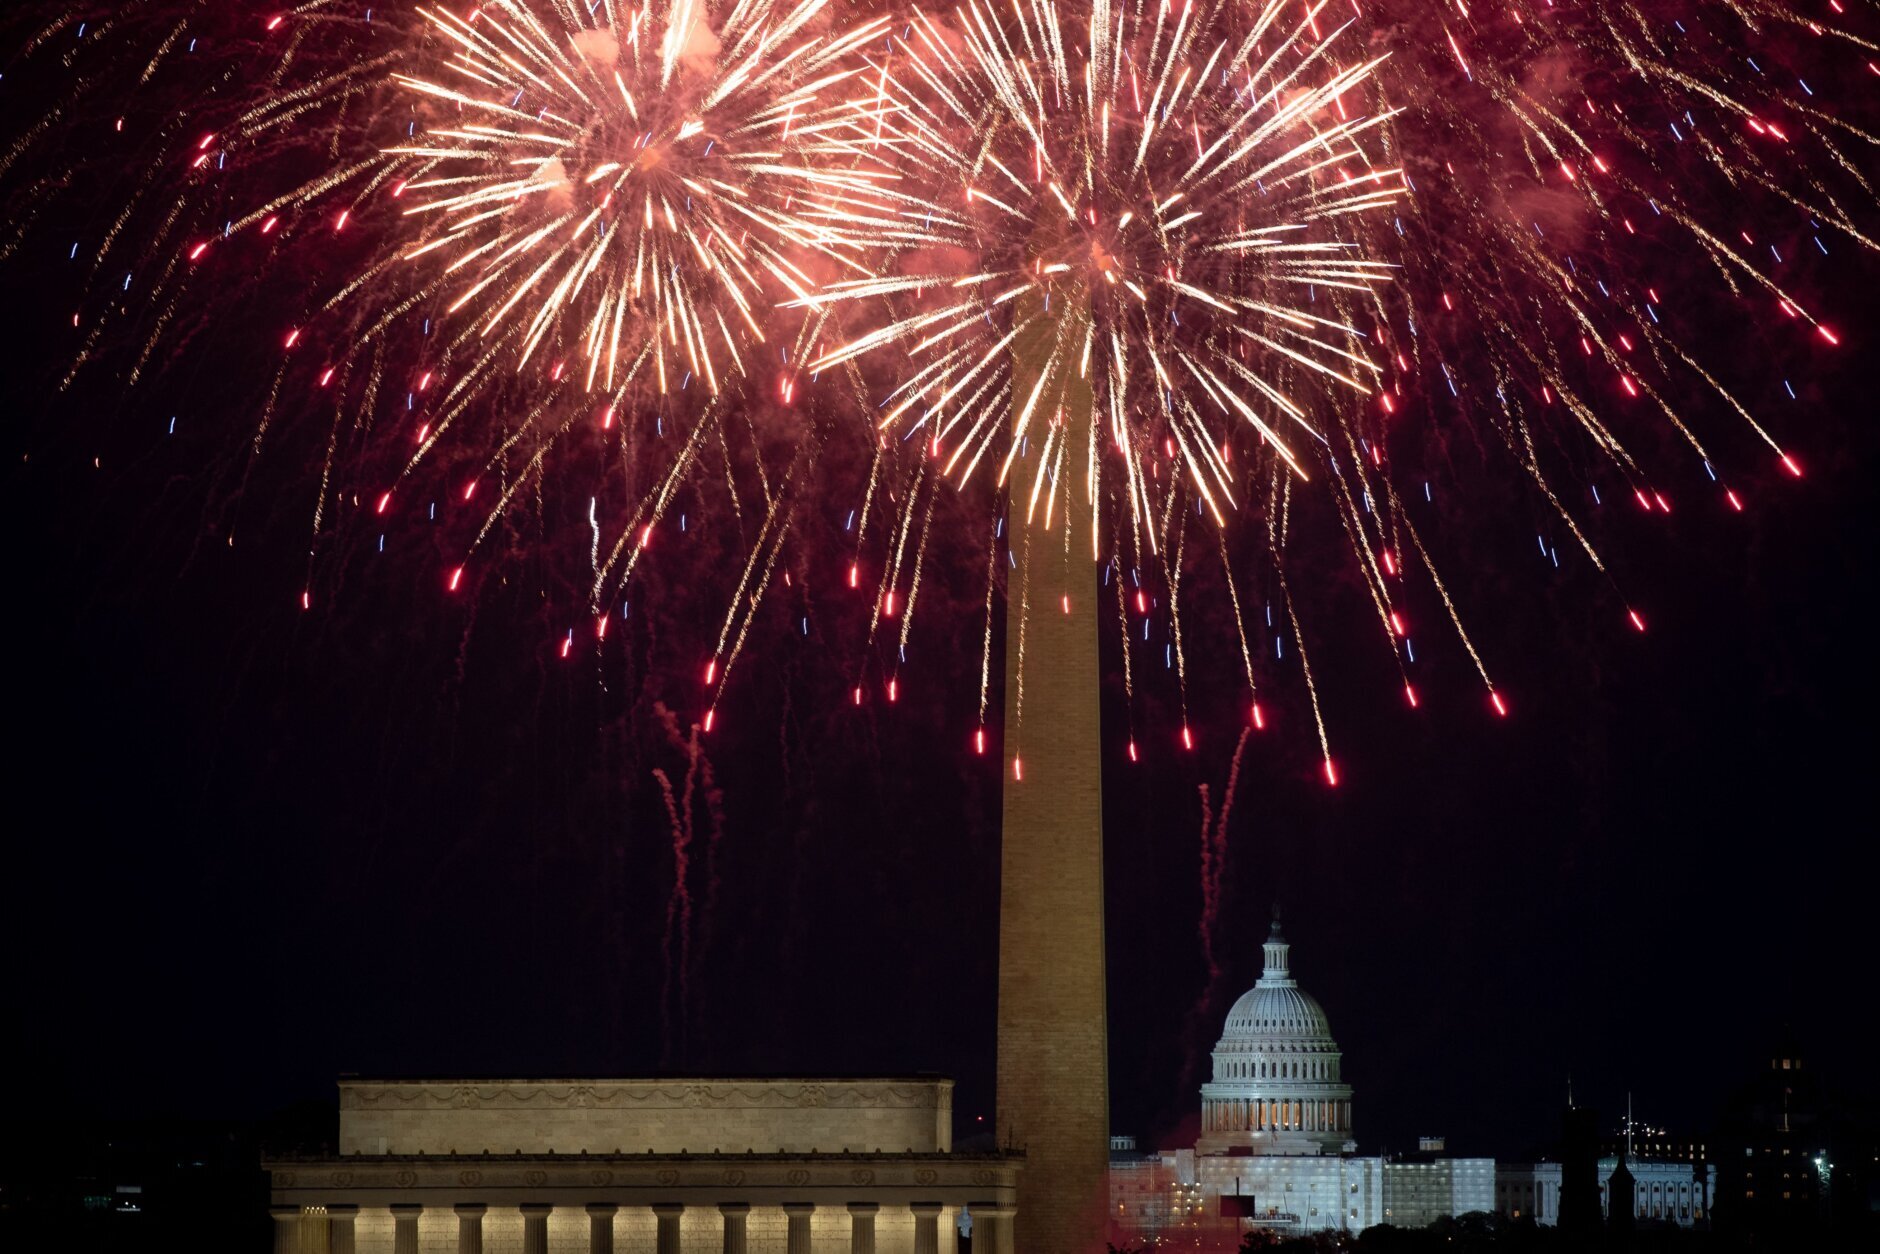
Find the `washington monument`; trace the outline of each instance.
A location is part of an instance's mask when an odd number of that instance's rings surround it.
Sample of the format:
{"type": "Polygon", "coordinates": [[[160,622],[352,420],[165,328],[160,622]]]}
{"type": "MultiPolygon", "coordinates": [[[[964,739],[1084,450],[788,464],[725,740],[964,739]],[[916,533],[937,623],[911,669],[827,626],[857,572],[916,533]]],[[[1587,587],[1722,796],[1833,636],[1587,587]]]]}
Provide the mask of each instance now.
{"type": "MultiPolygon", "coordinates": [[[[1026,1153],[1014,1243],[1022,1254],[1102,1254],[1107,1220],[1108,1107],[1097,582],[1092,547],[1091,487],[1086,476],[1093,405],[1089,384],[1072,376],[1048,380],[1029,426],[1035,456],[1052,421],[1063,423],[1064,452],[1053,527],[1026,523],[1021,506],[1027,494],[1013,489],[1007,531],[1016,561],[1008,587],[997,1045],[997,1123],[1001,1137],[1026,1153]]],[[[1040,364],[1052,358],[1046,336],[1065,334],[1067,320],[1032,317],[1032,332],[1014,344],[1013,394],[1018,404],[1032,394],[1040,364]]]]}

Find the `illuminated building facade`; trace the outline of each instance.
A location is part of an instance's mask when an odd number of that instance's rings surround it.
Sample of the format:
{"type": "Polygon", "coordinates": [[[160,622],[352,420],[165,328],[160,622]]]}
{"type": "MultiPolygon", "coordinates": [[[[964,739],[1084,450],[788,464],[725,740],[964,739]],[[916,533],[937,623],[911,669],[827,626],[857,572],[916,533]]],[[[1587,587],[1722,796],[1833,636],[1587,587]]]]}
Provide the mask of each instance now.
{"type": "MultiPolygon", "coordinates": [[[[1601,1224],[1619,1230],[1642,1223],[1667,1224],[1683,1228],[1708,1227],[1716,1193],[1717,1168],[1707,1160],[1706,1143],[1692,1138],[1680,1138],[1634,1119],[1628,1095],[1626,1120],[1619,1136],[1606,1142],[1596,1158],[1596,1114],[1590,1109],[1573,1106],[1570,1091],[1563,1155],[1580,1165],[1589,1199],[1597,1186],[1597,1216],[1589,1213],[1577,1227],[1588,1230],[1601,1224]]],[[[1539,1225],[1576,1227],[1571,1221],[1563,1225],[1562,1194],[1570,1169],[1565,1162],[1546,1161],[1532,1164],[1502,1164],[1496,1172],[1495,1211],[1506,1219],[1531,1221],[1539,1225]]]]}
{"type": "Polygon", "coordinates": [[[1342,1056],[1330,1031],[1328,1020],[1316,1000],[1300,989],[1290,970],[1290,949],[1276,917],[1264,947],[1265,967],[1258,983],[1234,1003],[1212,1057],[1212,1081],[1202,1086],[1202,1134],[1196,1148],[1201,1155],[1318,1155],[1356,1150],[1350,1135],[1352,1089],[1339,1078],[1342,1056]]]}
{"type": "MultiPolygon", "coordinates": [[[[1625,1161],[1633,1180],[1634,1215],[1637,1220],[1667,1223],[1684,1228],[1707,1226],[1718,1172],[1714,1164],[1615,1155],[1603,1157],[1598,1162],[1600,1216],[1610,1222],[1612,1209],[1611,1179],[1619,1163],[1625,1161]]],[[[1500,1164],[1494,1173],[1495,1213],[1512,1220],[1530,1219],[1543,1227],[1559,1225],[1562,1164],[1553,1161],[1529,1164],[1500,1164]]]]}
{"type": "Polygon", "coordinates": [[[1263,975],[1233,1006],[1213,1054],[1212,1078],[1201,1087],[1202,1127],[1196,1147],[1138,1155],[1119,1147],[1113,1152],[1110,1179],[1111,1217],[1119,1236],[1129,1240],[1235,1250],[1243,1233],[1259,1227],[1283,1236],[1325,1231],[1357,1232],[1380,1224],[1419,1228],[1446,1216],[1493,1208],[1496,1164],[1490,1159],[1444,1157],[1440,1139],[1427,1140],[1419,1153],[1395,1158],[1357,1155],[1353,1133],[1353,1093],[1341,1076],[1342,1057],[1321,1006],[1299,987],[1290,970],[1290,947],[1276,918],[1265,946],[1263,975]]]}
{"type": "Polygon", "coordinates": [[[631,1080],[341,1081],[338,1152],[328,1157],[268,1160],[277,1254],[793,1254],[954,1254],[962,1218],[969,1214],[976,1249],[1012,1254],[1020,1156],[952,1152],[950,1081],[924,1078],[859,1080],[631,1080]]]}

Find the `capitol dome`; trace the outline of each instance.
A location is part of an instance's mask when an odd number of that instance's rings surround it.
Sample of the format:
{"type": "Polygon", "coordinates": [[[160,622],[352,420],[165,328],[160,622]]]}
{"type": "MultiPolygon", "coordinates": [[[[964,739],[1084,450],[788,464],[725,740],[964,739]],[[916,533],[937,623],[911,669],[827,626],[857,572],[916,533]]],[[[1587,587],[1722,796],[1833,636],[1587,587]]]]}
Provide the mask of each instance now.
{"type": "Polygon", "coordinates": [[[1341,1055],[1323,1009],[1292,977],[1288,945],[1276,914],[1265,949],[1265,965],[1260,981],[1233,1004],[1213,1054],[1212,1080],[1202,1087],[1202,1133],[1198,1148],[1204,1153],[1317,1154],[1351,1150],[1351,1087],[1341,1082],[1341,1055]]]}
{"type": "Polygon", "coordinates": [[[1261,982],[1238,999],[1229,1013],[1222,1039],[1265,1038],[1331,1039],[1328,1020],[1316,1000],[1298,988],[1294,982],[1269,986],[1264,977],[1261,982]]]}

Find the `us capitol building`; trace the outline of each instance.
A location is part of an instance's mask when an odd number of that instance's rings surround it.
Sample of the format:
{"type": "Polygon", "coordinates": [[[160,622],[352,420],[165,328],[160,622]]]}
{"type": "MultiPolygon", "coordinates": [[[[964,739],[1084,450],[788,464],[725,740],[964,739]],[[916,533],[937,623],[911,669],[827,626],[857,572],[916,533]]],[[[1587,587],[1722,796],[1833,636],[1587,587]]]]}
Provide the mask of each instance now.
{"type": "Polygon", "coordinates": [[[1441,1141],[1424,1141],[1417,1155],[1394,1158],[1358,1156],[1353,1135],[1353,1091],[1341,1078],[1341,1054],[1323,1009],[1292,977],[1289,945],[1276,918],[1264,947],[1264,970],[1257,984],[1234,1003],[1212,1057],[1212,1079],[1201,1087],[1201,1130],[1195,1147],[1140,1154],[1123,1137],[1113,1141],[1110,1192],[1112,1222],[1125,1238],[1146,1242],[1237,1246],[1240,1233],[1258,1226],[1286,1236],[1322,1231],[1356,1232],[1382,1223],[1418,1228],[1445,1216],[1495,1209],[1496,1163],[1491,1159],[1443,1157],[1441,1141]]]}

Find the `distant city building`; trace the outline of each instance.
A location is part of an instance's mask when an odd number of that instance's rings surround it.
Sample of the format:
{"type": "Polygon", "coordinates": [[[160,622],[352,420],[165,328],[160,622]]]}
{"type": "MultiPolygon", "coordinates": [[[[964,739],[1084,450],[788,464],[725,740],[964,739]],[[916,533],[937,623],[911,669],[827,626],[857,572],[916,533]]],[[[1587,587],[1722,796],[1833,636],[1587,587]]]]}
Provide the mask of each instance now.
{"type": "MultiPolygon", "coordinates": [[[[1715,1194],[1717,1165],[1634,1159],[1628,1164],[1636,1219],[1668,1222],[1684,1228],[1701,1226],[1709,1219],[1709,1198],[1715,1194]]],[[[1494,1212],[1509,1219],[1530,1219],[1543,1226],[1559,1225],[1563,1166],[1559,1161],[1528,1164],[1499,1164],[1495,1171],[1494,1212]]],[[[1623,1156],[1601,1157],[1596,1164],[1600,1219],[1609,1223],[1612,1213],[1612,1178],[1623,1156]]]]}
{"type": "Polygon", "coordinates": [[[1871,1109],[1830,1092],[1792,1045],[1773,1050],[1762,1068],[1728,1103],[1711,1138],[1681,1136],[1632,1118],[1630,1108],[1617,1136],[1601,1139],[1594,1111],[1568,1103],[1558,1161],[1500,1165],[1496,1172],[1495,1211],[1504,1218],[1557,1227],[1583,1237],[1602,1228],[1615,1233],[1649,1225],[1714,1228],[1738,1240],[1774,1248],[1880,1248],[1880,1138],[1871,1109]]]}
{"type": "Polygon", "coordinates": [[[809,1254],[953,1254],[962,1222],[970,1214],[974,1251],[1011,1254],[1020,1155],[954,1152],[951,1147],[951,1081],[930,1079],[821,1080],[801,1079],[598,1080],[341,1081],[338,1153],[269,1160],[277,1254],[479,1254],[488,1249],[540,1254],[611,1254],[618,1251],[809,1254]]]}
{"type": "Polygon", "coordinates": [[[1637,1224],[1635,1212],[1637,1193],[1636,1182],[1623,1156],[1614,1166],[1606,1180],[1606,1217],[1609,1231],[1622,1235],[1631,1233],[1637,1224]]]}
{"type": "Polygon", "coordinates": [[[1356,1232],[1381,1224],[1420,1228],[1445,1217],[1494,1208],[1496,1164],[1491,1160],[1443,1158],[1444,1137],[1422,1137],[1418,1154],[1389,1158],[1356,1154],[1352,1089],[1341,1078],[1342,1057],[1321,1006],[1291,977],[1289,945],[1276,918],[1266,943],[1263,976],[1231,1009],[1213,1055],[1212,1078],[1201,1087],[1201,1129],[1197,1146],[1149,1153],[1137,1151],[1131,1138],[1112,1138],[1110,1185],[1112,1221],[1123,1240],[1233,1249],[1249,1229],[1262,1228],[1283,1236],[1325,1231],[1356,1232]]]}
{"type": "Polygon", "coordinates": [[[1505,1218],[1516,1220],[1529,1220],[1551,1227],[1560,1225],[1562,1164],[1554,1161],[1529,1164],[1497,1164],[1495,1183],[1495,1213],[1505,1218]]]}
{"type": "Polygon", "coordinates": [[[1600,1226],[1619,1231],[1643,1221],[1688,1228],[1707,1226],[1716,1187],[1717,1168],[1705,1160],[1704,1142],[1675,1136],[1635,1121],[1629,1108],[1620,1135],[1606,1143],[1606,1152],[1594,1158],[1594,1146],[1599,1144],[1596,1111],[1571,1105],[1570,1093],[1564,1128],[1563,1161],[1500,1165],[1496,1171],[1495,1212],[1508,1219],[1529,1220],[1543,1226],[1563,1226],[1563,1192],[1576,1172],[1582,1173],[1589,1194],[1597,1187],[1597,1214],[1576,1225],[1583,1230],[1600,1226]]]}
{"type": "Polygon", "coordinates": [[[1716,1204],[1718,1226],[1749,1234],[1780,1234],[1786,1239],[1833,1229],[1844,1238],[1856,1233],[1872,1238],[1880,1229],[1880,1136],[1873,1111],[1832,1092],[1796,1046],[1784,1045],[1771,1051],[1764,1066],[1731,1098],[1719,1122],[1716,1144],[1722,1173],[1716,1204]]]}
{"type": "Polygon", "coordinates": [[[1600,1200],[1601,1176],[1599,1171],[1597,1115],[1596,1111],[1574,1104],[1570,1082],[1567,1105],[1563,1114],[1560,1168],[1554,1198],[1553,1219],[1549,1221],[1577,1240],[1586,1239],[1603,1227],[1603,1207],[1600,1200]]]}

